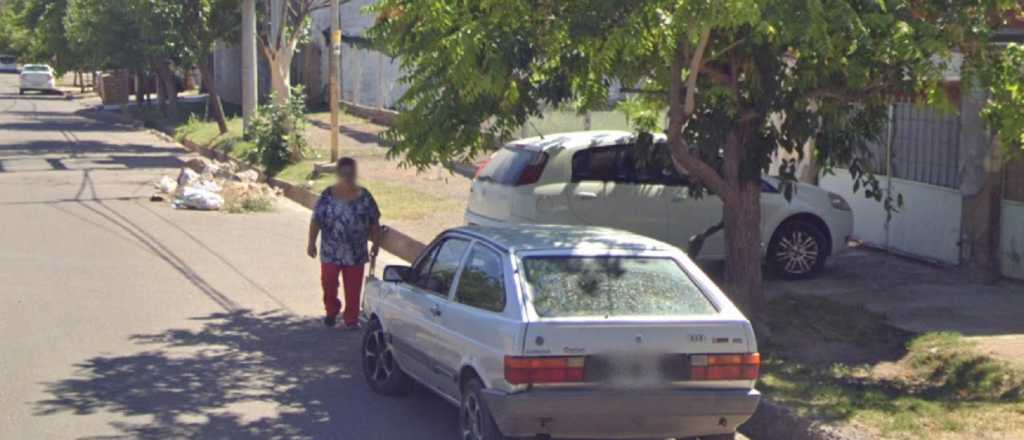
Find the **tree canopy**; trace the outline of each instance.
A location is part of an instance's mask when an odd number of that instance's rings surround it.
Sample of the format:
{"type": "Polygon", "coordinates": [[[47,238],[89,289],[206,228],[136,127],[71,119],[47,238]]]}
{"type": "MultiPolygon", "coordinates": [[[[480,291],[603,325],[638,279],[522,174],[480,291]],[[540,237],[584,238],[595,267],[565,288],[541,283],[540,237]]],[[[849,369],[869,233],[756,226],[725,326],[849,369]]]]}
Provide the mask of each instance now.
{"type": "MultiPolygon", "coordinates": [[[[460,159],[486,151],[488,136],[507,140],[530,116],[540,116],[546,107],[571,106],[581,111],[607,107],[611,88],[620,86],[633,90],[632,97],[617,104],[640,133],[665,131],[674,166],[722,201],[727,246],[726,291],[743,307],[756,313],[762,300],[760,263],[763,238],[760,233],[760,180],[780,150],[800,154],[808,141],[814,141],[814,159],[827,170],[838,164],[850,167],[857,182],[881,197],[867,158],[866,144],[877,138],[886,119],[887,105],[899,98],[939,105],[945,101],[944,78],[960,54],[967,65],[987,63],[999,56],[987,56],[991,36],[1019,6],[1011,0],[602,0],[511,0],[468,2],[453,0],[384,0],[376,6],[381,16],[371,33],[388,52],[400,57],[409,88],[398,104],[405,109],[388,135],[408,163],[421,167],[460,159]]],[[[787,181],[793,180],[792,161],[776,171],[787,181]]],[[[1022,79],[1011,74],[1003,77],[1015,87],[1022,79]]]]}

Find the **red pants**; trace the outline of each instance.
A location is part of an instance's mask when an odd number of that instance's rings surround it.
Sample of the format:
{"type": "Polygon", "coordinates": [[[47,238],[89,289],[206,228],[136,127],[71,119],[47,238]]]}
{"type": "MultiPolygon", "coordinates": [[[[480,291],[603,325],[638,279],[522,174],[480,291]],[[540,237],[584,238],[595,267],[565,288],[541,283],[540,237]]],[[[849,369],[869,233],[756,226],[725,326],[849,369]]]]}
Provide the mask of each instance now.
{"type": "Polygon", "coordinates": [[[342,307],[338,297],[339,281],[339,271],[343,279],[345,295],[345,308],[342,317],[344,324],[349,325],[357,323],[360,310],[360,298],[364,272],[364,266],[342,266],[329,263],[321,262],[321,280],[323,292],[323,300],[327,317],[336,317],[342,307]]]}

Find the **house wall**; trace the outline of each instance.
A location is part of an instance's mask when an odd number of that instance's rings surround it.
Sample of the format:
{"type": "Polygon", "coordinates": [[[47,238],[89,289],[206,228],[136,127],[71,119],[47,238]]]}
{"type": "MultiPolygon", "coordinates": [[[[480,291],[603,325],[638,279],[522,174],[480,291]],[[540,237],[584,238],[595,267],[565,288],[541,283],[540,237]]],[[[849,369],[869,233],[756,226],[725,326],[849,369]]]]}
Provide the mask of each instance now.
{"type": "Polygon", "coordinates": [[[223,102],[241,105],[242,100],[241,93],[241,51],[237,45],[229,45],[223,42],[217,42],[214,52],[214,74],[217,90],[223,102]]]}
{"type": "MultiPolygon", "coordinates": [[[[820,181],[820,187],[841,195],[850,203],[855,215],[854,228],[854,237],[869,244],[915,256],[956,265],[959,261],[959,250],[958,243],[961,224],[962,196],[958,190],[896,178],[893,179],[893,193],[903,195],[905,204],[901,212],[893,213],[887,237],[886,228],[886,214],[882,203],[865,197],[862,189],[855,194],[852,190],[853,180],[846,169],[837,169],[835,175],[823,176],[820,181]]],[[[884,185],[886,176],[879,176],[884,185]]]]}
{"type": "Polygon", "coordinates": [[[1024,280],[1024,202],[1018,202],[1005,199],[1002,204],[1001,227],[1000,235],[1001,241],[1001,268],[1003,276],[1024,280]]]}

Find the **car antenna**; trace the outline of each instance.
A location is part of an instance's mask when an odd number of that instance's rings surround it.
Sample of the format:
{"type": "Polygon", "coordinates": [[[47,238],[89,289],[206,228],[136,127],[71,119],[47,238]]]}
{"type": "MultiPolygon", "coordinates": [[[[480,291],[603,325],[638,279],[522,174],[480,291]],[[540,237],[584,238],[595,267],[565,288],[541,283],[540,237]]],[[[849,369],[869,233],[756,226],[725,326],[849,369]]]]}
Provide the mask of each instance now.
{"type": "Polygon", "coordinates": [[[543,141],[544,137],[543,135],[536,127],[532,122],[528,120],[527,122],[534,130],[543,141]]]}

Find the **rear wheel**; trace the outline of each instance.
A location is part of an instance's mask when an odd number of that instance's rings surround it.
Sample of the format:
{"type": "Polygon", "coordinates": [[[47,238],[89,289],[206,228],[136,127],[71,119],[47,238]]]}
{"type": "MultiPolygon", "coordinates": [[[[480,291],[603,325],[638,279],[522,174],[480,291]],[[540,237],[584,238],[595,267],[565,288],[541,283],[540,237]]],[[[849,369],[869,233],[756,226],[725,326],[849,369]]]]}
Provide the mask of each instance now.
{"type": "Polygon", "coordinates": [[[774,272],[785,278],[792,279],[798,279],[807,278],[816,274],[823,268],[826,258],[827,248],[825,234],[815,225],[804,221],[792,220],[785,223],[775,232],[769,245],[767,259],[769,265],[774,272]]]}
{"type": "Polygon", "coordinates": [[[19,95],[24,95],[25,90],[23,89],[19,89],[19,95]]]}
{"type": "Polygon", "coordinates": [[[412,389],[412,381],[399,366],[395,359],[393,349],[379,321],[375,319],[370,322],[364,334],[362,346],[362,365],[365,378],[372,389],[381,394],[395,396],[407,394],[412,389]]]}
{"type": "Polygon", "coordinates": [[[491,414],[482,397],[483,386],[479,379],[471,378],[463,387],[459,413],[460,435],[461,440],[502,440],[507,439],[500,431],[495,423],[491,414]]]}

